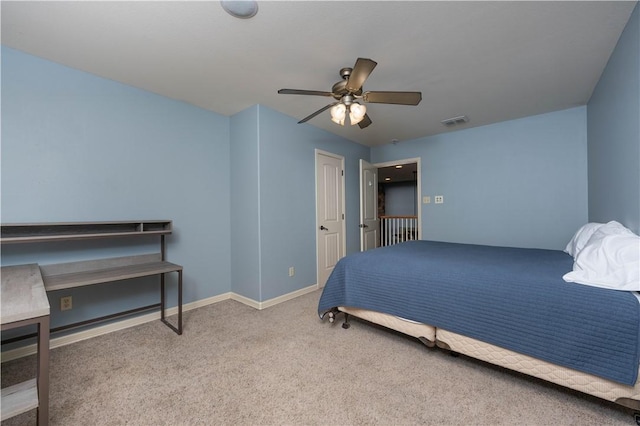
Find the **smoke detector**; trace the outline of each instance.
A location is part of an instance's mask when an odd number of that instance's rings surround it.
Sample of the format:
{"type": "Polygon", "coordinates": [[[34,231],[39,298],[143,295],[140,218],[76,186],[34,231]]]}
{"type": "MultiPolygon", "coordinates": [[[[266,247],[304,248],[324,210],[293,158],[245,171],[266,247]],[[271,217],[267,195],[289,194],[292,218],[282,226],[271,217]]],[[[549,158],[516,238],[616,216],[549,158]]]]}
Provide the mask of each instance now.
{"type": "Polygon", "coordinates": [[[228,13],[233,16],[237,18],[243,19],[247,19],[251,18],[257,14],[258,10],[258,5],[257,1],[251,0],[221,0],[220,3],[223,9],[228,13]]]}

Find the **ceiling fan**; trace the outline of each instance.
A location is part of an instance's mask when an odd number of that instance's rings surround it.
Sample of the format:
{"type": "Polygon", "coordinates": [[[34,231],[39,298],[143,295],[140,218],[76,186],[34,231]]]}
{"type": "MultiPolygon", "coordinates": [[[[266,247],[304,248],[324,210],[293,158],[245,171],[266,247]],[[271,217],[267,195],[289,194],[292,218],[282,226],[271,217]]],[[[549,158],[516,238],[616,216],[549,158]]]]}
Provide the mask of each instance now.
{"type": "Polygon", "coordinates": [[[310,90],[284,89],[277,90],[279,94],[311,95],[316,96],[326,96],[333,97],[336,101],[322,108],[299,121],[298,124],[308,121],[326,110],[331,108],[332,121],[343,126],[348,113],[351,125],[358,124],[361,129],[367,128],[372,122],[366,112],[366,106],[358,102],[408,105],[418,105],[422,97],[420,92],[371,91],[363,92],[362,87],[364,83],[377,64],[374,60],[363,58],[358,58],[353,68],[342,68],[339,73],[343,79],[333,85],[331,92],[310,90]]]}

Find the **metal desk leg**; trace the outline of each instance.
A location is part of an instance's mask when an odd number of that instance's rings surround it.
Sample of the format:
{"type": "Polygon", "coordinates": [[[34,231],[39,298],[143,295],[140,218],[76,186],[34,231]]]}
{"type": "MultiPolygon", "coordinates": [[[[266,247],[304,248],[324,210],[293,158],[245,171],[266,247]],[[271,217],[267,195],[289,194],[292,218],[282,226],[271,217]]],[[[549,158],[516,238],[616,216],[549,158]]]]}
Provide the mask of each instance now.
{"type": "Polygon", "coordinates": [[[183,302],[182,298],[183,290],[183,271],[179,269],[178,274],[178,334],[181,335],[182,333],[182,308],[183,302]]]}
{"type": "Polygon", "coordinates": [[[166,309],[165,298],[166,293],[165,290],[165,278],[163,273],[161,276],[161,321],[179,335],[183,334],[182,333],[182,300],[183,278],[182,270],[178,270],[178,288],[178,324],[177,328],[168,321],[165,317],[165,307],[166,309]]]}
{"type": "Polygon", "coordinates": [[[38,338],[37,349],[38,355],[37,378],[38,403],[37,416],[37,424],[41,426],[48,426],[49,414],[49,340],[50,316],[44,316],[38,324],[38,338]]]}
{"type": "Polygon", "coordinates": [[[161,317],[161,321],[165,323],[166,323],[165,314],[166,305],[165,304],[165,274],[163,273],[161,274],[160,275],[160,281],[161,287],[160,289],[161,293],[160,297],[161,299],[160,303],[161,317]]]}

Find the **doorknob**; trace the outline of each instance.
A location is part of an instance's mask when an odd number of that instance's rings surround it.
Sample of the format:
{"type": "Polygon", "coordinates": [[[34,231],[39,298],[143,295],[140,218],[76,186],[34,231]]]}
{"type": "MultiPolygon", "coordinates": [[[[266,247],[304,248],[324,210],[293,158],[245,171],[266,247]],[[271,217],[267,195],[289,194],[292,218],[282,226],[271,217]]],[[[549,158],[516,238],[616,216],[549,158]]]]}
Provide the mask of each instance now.
{"type": "Polygon", "coordinates": [[[327,228],[322,225],[320,226],[320,230],[328,230],[328,228],[327,228]]]}
{"type": "Polygon", "coordinates": [[[369,226],[365,224],[360,224],[359,227],[362,228],[366,228],[369,226]]]}

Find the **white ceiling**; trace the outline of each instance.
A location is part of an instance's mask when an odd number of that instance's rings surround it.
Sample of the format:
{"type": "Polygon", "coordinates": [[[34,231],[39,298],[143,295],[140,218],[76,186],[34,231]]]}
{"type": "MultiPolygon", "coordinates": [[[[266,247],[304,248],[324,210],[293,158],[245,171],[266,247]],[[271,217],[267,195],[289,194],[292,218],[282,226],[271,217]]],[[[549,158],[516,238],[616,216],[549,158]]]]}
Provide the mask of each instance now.
{"type": "Polygon", "coordinates": [[[371,58],[379,64],[364,85],[364,91],[422,91],[423,101],[417,106],[367,104],[373,124],[362,131],[356,126],[339,126],[331,122],[328,110],[302,125],[313,125],[365,145],[374,146],[451,131],[439,121],[464,114],[471,119],[464,127],[477,126],[586,104],[635,5],[635,1],[500,2],[348,1],[260,1],[258,14],[250,20],[236,19],[225,13],[218,1],[128,2],[13,2],[1,1],[2,44],[65,65],[173,98],[228,116],[258,103],[300,119],[328,104],[333,98],[276,94],[280,88],[328,91],[340,78],[339,69],[353,66],[357,57],[371,58]]]}

